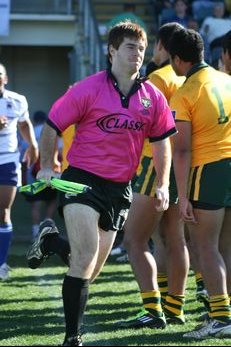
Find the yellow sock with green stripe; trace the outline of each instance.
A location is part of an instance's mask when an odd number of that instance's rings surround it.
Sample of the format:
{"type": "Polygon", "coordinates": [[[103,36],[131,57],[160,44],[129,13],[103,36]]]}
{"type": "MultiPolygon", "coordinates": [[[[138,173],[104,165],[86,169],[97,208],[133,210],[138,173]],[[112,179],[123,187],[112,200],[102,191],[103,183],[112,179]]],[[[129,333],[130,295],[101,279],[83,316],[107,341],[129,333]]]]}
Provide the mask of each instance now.
{"type": "Polygon", "coordinates": [[[165,273],[160,273],[160,271],[157,275],[157,277],[158,285],[161,296],[161,304],[163,305],[165,303],[166,297],[168,293],[168,285],[167,274],[165,273]]]}
{"type": "Polygon", "coordinates": [[[163,315],[163,313],[161,303],[161,298],[160,291],[156,290],[152,290],[154,291],[142,292],[141,295],[143,301],[143,305],[146,311],[150,312],[153,316],[158,317],[162,317],[163,315]]]}
{"type": "Polygon", "coordinates": [[[214,295],[216,296],[211,296],[209,299],[210,310],[209,314],[210,318],[212,318],[218,321],[223,322],[231,321],[231,311],[230,300],[228,295],[214,295]]]}
{"type": "Polygon", "coordinates": [[[164,312],[166,315],[166,317],[176,317],[183,316],[184,314],[183,307],[185,303],[185,296],[183,295],[167,295],[166,300],[164,307],[164,312]]]}

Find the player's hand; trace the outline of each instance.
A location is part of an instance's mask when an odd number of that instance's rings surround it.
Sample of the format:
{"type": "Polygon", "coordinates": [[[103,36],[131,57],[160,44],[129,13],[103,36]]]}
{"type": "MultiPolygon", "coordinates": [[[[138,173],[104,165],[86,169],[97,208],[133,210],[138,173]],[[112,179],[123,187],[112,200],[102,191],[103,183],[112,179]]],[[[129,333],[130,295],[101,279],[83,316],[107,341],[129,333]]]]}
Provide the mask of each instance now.
{"type": "Polygon", "coordinates": [[[179,206],[180,216],[182,220],[186,223],[189,223],[196,224],[197,222],[195,218],[192,205],[189,200],[185,197],[186,198],[180,198],[179,201],[179,206]]]}
{"type": "Polygon", "coordinates": [[[156,207],[155,205],[157,211],[160,212],[167,210],[169,206],[169,190],[167,186],[162,186],[160,187],[156,187],[155,191],[156,193],[157,202],[156,207]]]}
{"type": "Polygon", "coordinates": [[[1,130],[7,127],[8,125],[8,120],[6,116],[4,115],[0,115],[0,130],[1,130]]]}
{"type": "Polygon", "coordinates": [[[28,169],[31,165],[35,164],[39,157],[39,150],[37,144],[35,145],[30,145],[26,150],[22,160],[24,162],[26,162],[28,169]]]}
{"type": "Polygon", "coordinates": [[[38,180],[41,179],[45,180],[46,181],[48,185],[50,185],[50,181],[52,177],[56,177],[56,173],[53,169],[49,168],[42,168],[44,169],[40,169],[37,174],[36,177],[38,180]]]}

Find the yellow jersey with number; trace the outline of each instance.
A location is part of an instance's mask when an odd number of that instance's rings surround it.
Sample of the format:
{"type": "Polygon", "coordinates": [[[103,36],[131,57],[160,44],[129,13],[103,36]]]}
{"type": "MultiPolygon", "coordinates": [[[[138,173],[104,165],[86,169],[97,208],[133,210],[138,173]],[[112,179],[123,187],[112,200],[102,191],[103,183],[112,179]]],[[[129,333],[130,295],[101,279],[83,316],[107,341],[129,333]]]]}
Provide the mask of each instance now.
{"type": "Polygon", "coordinates": [[[230,120],[231,114],[231,77],[223,72],[218,71],[211,67],[205,64],[199,64],[193,69],[183,85],[175,92],[170,102],[170,106],[175,115],[175,120],[187,121],[191,122],[192,130],[192,167],[193,167],[231,157],[231,124],[230,120]]]}

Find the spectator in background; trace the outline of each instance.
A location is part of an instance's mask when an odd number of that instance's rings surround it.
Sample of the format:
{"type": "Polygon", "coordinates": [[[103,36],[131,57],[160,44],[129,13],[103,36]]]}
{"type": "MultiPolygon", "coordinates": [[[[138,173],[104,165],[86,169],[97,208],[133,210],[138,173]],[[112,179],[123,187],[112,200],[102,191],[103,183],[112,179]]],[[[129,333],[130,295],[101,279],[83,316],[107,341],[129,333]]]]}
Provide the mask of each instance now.
{"type": "MultiPolygon", "coordinates": [[[[206,38],[203,34],[200,35],[202,36],[204,43],[204,60],[209,64],[211,59],[210,56],[210,48],[208,42],[206,38]]],[[[189,18],[188,25],[188,29],[192,29],[198,31],[199,33],[199,23],[195,18],[195,17],[190,16],[189,18]]]]}
{"type": "Polygon", "coordinates": [[[174,0],[170,0],[162,1],[157,0],[156,2],[155,0],[155,8],[158,13],[162,13],[160,12],[164,9],[172,9],[173,7],[174,0]]]}
{"type": "MultiPolygon", "coordinates": [[[[110,30],[112,27],[120,22],[124,22],[127,20],[131,21],[131,22],[139,24],[146,32],[147,28],[143,20],[136,14],[137,8],[136,9],[136,4],[128,3],[124,3],[123,6],[123,12],[116,15],[105,25],[100,25],[99,29],[102,35],[107,35],[110,30]]],[[[107,45],[105,42],[103,45],[103,50],[105,54],[106,56],[107,54],[107,45]]]]}
{"type": "Polygon", "coordinates": [[[29,116],[27,100],[24,96],[12,91],[5,89],[5,86],[8,82],[7,72],[5,66],[0,63],[0,280],[6,280],[9,276],[9,267],[7,264],[7,259],[10,246],[13,229],[11,218],[11,209],[16,196],[17,186],[21,186],[21,177],[20,154],[18,149],[17,130],[29,145],[24,155],[23,159],[27,164],[28,167],[36,162],[38,158],[38,146],[29,116]]]}
{"type": "Polygon", "coordinates": [[[124,3],[123,8],[123,13],[119,14],[112,18],[108,24],[108,27],[109,29],[120,22],[125,22],[123,21],[129,20],[132,22],[139,24],[142,28],[146,30],[147,29],[145,24],[143,20],[137,15],[136,14],[136,5],[131,3],[124,3]]]}
{"type": "MultiPolygon", "coordinates": [[[[34,195],[30,195],[23,193],[27,202],[29,202],[31,207],[32,229],[32,241],[34,240],[39,230],[39,225],[41,221],[45,218],[50,218],[52,219],[56,209],[56,190],[49,187],[38,193],[34,195]],[[45,208],[43,209],[44,205],[45,203],[45,208]]],[[[40,138],[43,127],[47,119],[47,114],[43,111],[36,111],[33,116],[33,123],[35,135],[37,142],[39,143],[40,138]]],[[[36,175],[40,168],[39,159],[34,165],[29,168],[27,168],[24,162],[22,162],[23,184],[29,184],[33,183],[36,179],[36,175]]],[[[55,155],[55,161],[54,165],[55,167],[55,171],[59,173],[61,172],[61,166],[59,153],[61,152],[61,143],[59,142],[55,155]]],[[[21,151],[22,153],[27,149],[27,144],[24,140],[20,142],[21,151]]]]}
{"type": "Polygon", "coordinates": [[[201,35],[202,35],[204,40],[209,44],[211,60],[211,65],[216,68],[218,68],[218,64],[222,49],[221,46],[221,42],[223,37],[231,28],[231,18],[227,16],[225,5],[223,2],[215,2],[213,10],[213,16],[206,17],[202,23],[200,30],[201,35]]]}
{"type": "Polygon", "coordinates": [[[189,15],[189,9],[188,2],[184,0],[175,0],[173,5],[173,9],[172,16],[171,14],[168,18],[167,16],[163,19],[161,19],[161,25],[162,25],[168,22],[176,22],[180,24],[185,27],[188,27],[189,15]]]}
{"type": "Polygon", "coordinates": [[[200,27],[204,19],[209,16],[212,16],[213,12],[214,1],[212,0],[195,0],[197,1],[192,1],[191,8],[193,17],[198,21],[200,27]]]}

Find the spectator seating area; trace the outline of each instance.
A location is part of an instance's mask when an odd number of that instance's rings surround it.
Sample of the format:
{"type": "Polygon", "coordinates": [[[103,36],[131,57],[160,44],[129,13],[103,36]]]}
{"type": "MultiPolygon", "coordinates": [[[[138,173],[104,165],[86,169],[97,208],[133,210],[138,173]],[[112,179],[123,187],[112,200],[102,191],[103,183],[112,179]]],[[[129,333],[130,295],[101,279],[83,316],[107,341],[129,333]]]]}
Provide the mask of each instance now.
{"type": "Polygon", "coordinates": [[[224,16],[218,18],[225,21],[217,25],[223,27],[225,32],[229,26],[231,30],[231,14],[229,11],[231,1],[227,0],[197,0],[193,1],[177,0],[162,1],[154,0],[129,0],[125,1],[119,0],[109,2],[108,0],[92,0],[95,17],[98,24],[100,34],[102,41],[105,55],[107,52],[106,42],[107,34],[111,20],[117,16],[121,15],[126,16],[126,7],[130,9],[128,13],[132,13],[140,18],[145,24],[148,35],[149,47],[148,47],[144,64],[145,66],[150,60],[152,55],[155,35],[159,26],[170,21],[177,21],[187,27],[200,31],[205,41],[205,58],[207,62],[217,68],[220,52],[219,41],[218,39],[218,46],[214,47],[208,39],[208,35],[201,31],[205,19],[210,18],[216,18],[214,14],[214,7],[219,3],[224,3],[226,7],[224,16]],[[185,15],[184,12],[183,6],[185,9],[185,15]]]}
{"type": "Polygon", "coordinates": [[[128,7],[129,3],[133,8],[133,13],[141,19],[145,23],[147,32],[148,34],[149,46],[146,53],[145,64],[151,59],[153,48],[154,37],[156,30],[158,22],[157,21],[157,16],[155,4],[155,1],[145,0],[129,0],[125,1],[119,0],[114,1],[102,0],[92,0],[95,17],[98,23],[100,33],[105,54],[107,50],[106,43],[107,33],[109,26],[110,21],[117,15],[124,14],[126,5],[128,7]]]}

